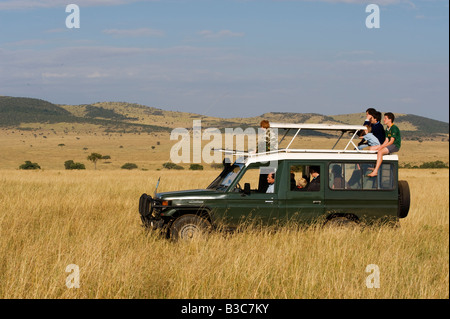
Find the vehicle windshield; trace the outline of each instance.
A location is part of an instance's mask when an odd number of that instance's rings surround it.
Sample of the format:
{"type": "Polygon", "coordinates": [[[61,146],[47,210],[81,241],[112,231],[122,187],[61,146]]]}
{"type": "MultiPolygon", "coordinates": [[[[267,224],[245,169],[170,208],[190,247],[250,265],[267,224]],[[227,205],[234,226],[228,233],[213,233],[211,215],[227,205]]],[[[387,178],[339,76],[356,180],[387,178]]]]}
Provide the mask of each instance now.
{"type": "Polygon", "coordinates": [[[244,166],[244,164],[240,163],[235,163],[235,164],[225,167],[223,171],[221,173],[207,188],[208,189],[223,190],[223,191],[227,189],[238,175],[241,170],[244,166]]]}

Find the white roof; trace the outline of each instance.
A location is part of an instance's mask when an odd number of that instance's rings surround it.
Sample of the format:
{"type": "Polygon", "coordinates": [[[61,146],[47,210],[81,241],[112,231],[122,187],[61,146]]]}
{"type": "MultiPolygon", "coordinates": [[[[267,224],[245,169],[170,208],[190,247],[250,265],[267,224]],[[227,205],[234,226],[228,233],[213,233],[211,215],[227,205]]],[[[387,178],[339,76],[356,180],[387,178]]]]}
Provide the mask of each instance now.
{"type": "MultiPolygon", "coordinates": [[[[224,150],[216,150],[233,154],[237,156],[248,157],[247,163],[262,161],[270,161],[286,159],[291,159],[298,160],[305,159],[310,160],[314,159],[353,160],[377,160],[377,152],[373,151],[357,150],[357,146],[353,141],[357,131],[367,129],[362,125],[344,125],[325,124],[303,123],[299,124],[291,123],[271,123],[269,127],[280,129],[297,129],[296,133],[292,138],[290,143],[284,149],[277,149],[267,152],[257,154],[253,152],[224,150]],[[331,149],[289,149],[292,143],[302,129],[305,130],[324,130],[341,131],[342,133],[335,144],[331,149]],[[339,150],[334,149],[344,134],[344,132],[352,132],[350,139],[343,150],[339,150]]],[[[383,156],[388,160],[398,161],[397,155],[383,156]]],[[[285,135],[280,142],[284,140],[285,135]]]]}
{"type": "Polygon", "coordinates": [[[270,123],[270,128],[289,129],[293,129],[316,130],[324,130],[349,131],[364,130],[367,128],[362,125],[349,125],[341,124],[343,125],[327,124],[302,123],[301,124],[289,123],[270,123]]]}
{"type": "MultiPolygon", "coordinates": [[[[276,161],[283,160],[334,160],[373,161],[377,160],[377,153],[365,153],[357,152],[353,153],[345,152],[330,152],[326,153],[316,152],[312,152],[310,149],[309,152],[301,152],[303,153],[293,152],[283,153],[283,152],[272,154],[257,155],[251,156],[247,158],[246,165],[256,162],[276,161]]],[[[398,161],[398,155],[386,155],[382,157],[385,160],[398,161]]]]}

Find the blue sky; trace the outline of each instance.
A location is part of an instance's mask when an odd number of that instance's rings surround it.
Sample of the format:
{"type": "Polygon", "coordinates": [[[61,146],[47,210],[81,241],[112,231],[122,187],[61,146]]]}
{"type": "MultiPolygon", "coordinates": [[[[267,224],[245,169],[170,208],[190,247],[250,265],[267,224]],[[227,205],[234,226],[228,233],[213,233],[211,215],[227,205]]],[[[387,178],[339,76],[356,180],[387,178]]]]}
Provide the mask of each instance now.
{"type": "Polygon", "coordinates": [[[369,106],[380,110],[420,115],[449,122],[449,38],[448,0],[392,0],[370,1],[342,0],[313,1],[301,0],[202,0],[135,1],[123,0],[70,0],[80,8],[80,29],[67,29],[65,22],[67,1],[51,0],[0,0],[0,95],[35,97],[59,104],[85,104],[103,101],[126,101],[165,109],[225,117],[240,117],[257,116],[267,112],[281,112],[320,113],[329,115],[362,112],[369,106]],[[380,7],[380,29],[366,28],[366,6],[372,2],[380,7]]]}

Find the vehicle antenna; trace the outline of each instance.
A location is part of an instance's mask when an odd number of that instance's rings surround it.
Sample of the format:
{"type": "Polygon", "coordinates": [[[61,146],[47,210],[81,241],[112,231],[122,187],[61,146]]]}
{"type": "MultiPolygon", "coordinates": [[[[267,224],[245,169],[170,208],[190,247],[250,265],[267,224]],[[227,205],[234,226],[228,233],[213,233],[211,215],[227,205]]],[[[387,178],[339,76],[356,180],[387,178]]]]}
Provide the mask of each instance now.
{"type": "Polygon", "coordinates": [[[156,197],[156,193],[160,182],[160,176],[158,179],[154,193],[154,197],[156,197]]]}

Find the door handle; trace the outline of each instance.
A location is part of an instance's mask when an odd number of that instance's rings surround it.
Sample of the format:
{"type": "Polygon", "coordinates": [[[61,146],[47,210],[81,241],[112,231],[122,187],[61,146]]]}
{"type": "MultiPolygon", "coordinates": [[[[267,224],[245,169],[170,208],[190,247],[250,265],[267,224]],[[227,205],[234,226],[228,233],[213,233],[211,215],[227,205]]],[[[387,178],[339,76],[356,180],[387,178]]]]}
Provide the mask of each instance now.
{"type": "Polygon", "coordinates": [[[273,200],[266,200],[265,203],[273,203],[273,200]]]}
{"type": "Polygon", "coordinates": [[[321,204],[321,201],[313,201],[313,204],[321,204]]]}

